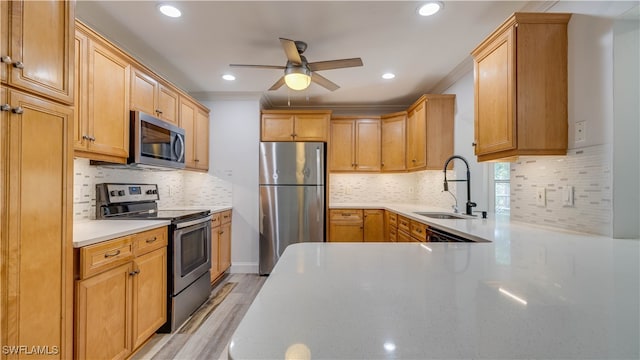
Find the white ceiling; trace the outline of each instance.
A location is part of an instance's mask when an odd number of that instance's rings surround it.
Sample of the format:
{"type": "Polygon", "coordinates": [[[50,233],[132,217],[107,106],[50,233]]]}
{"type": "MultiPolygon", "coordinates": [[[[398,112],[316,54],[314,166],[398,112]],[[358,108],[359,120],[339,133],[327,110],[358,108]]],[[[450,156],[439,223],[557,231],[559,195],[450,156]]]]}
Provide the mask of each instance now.
{"type": "Polygon", "coordinates": [[[287,106],[288,98],[294,107],[405,106],[413,102],[423,93],[433,91],[437,84],[465,60],[476,46],[513,12],[536,3],[520,1],[446,1],[443,11],[431,17],[418,17],[416,10],[421,2],[405,1],[167,1],[178,6],[184,15],[177,19],[167,18],[157,11],[158,1],[79,1],[76,6],[77,17],[185,91],[194,94],[208,93],[225,94],[262,93],[267,104],[273,107],[287,106]],[[362,57],[364,67],[321,71],[322,75],[341,86],[338,90],[331,92],[315,84],[305,91],[293,91],[284,86],[276,91],[265,91],[283,75],[281,70],[230,68],[229,63],[279,65],[285,65],[286,59],[279,42],[279,37],[305,41],[310,45],[304,54],[310,62],[356,57],[362,57]],[[392,80],[382,80],[381,74],[392,71],[397,77],[392,80]],[[228,72],[238,79],[230,83],[220,77],[228,72]]]}

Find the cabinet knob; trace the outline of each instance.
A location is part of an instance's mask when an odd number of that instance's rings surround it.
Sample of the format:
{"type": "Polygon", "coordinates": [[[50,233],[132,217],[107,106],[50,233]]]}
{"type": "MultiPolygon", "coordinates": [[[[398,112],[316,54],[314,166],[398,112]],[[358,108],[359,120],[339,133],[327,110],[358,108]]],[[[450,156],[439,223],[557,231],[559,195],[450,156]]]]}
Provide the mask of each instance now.
{"type": "Polygon", "coordinates": [[[162,114],[163,113],[160,109],[156,109],[155,112],[158,114],[162,114]]]}
{"type": "Polygon", "coordinates": [[[17,61],[13,63],[13,66],[16,68],[20,69],[24,69],[24,64],[22,63],[23,62],[17,61]]]}
{"type": "Polygon", "coordinates": [[[413,158],[412,162],[416,162],[418,160],[414,159],[413,158]]]}
{"type": "Polygon", "coordinates": [[[194,159],[194,162],[199,162],[199,160],[198,159],[194,159]]]}
{"type": "Polygon", "coordinates": [[[86,135],[82,135],[82,139],[87,140],[91,141],[89,140],[91,140],[90,136],[86,135]]]}
{"type": "Polygon", "coordinates": [[[472,146],[474,147],[478,145],[477,144],[474,140],[474,142],[472,142],[472,146]]]}
{"type": "Polygon", "coordinates": [[[7,111],[11,110],[11,106],[8,104],[3,104],[1,105],[0,106],[0,111],[7,111]]]}
{"type": "Polygon", "coordinates": [[[140,272],[140,270],[135,270],[130,272],[129,271],[129,275],[133,276],[139,274],[140,272]]]}
{"type": "Polygon", "coordinates": [[[13,113],[18,114],[23,114],[24,110],[21,106],[19,106],[11,109],[13,113]]]}
{"type": "Polygon", "coordinates": [[[5,56],[0,57],[0,62],[2,62],[8,64],[12,64],[12,59],[8,56],[5,55],[5,56]]]}

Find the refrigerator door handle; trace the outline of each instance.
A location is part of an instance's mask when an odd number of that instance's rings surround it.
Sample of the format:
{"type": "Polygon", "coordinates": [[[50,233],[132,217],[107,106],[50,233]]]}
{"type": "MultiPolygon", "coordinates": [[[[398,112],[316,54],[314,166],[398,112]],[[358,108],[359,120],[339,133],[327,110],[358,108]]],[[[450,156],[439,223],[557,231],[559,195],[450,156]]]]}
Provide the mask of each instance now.
{"type": "Polygon", "coordinates": [[[316,151],[317,183],[316,181],[317,186],[316,187],[317,195],[316,200],[317,198],[316,221],[320,223],[320,211],[323,209],[320,209],[321,205],[321,193],[320,184],[324,184],[324,183],[321,178],[322,177],[321,166],[321,151],[320,147],[316,147],[316,151]]]}

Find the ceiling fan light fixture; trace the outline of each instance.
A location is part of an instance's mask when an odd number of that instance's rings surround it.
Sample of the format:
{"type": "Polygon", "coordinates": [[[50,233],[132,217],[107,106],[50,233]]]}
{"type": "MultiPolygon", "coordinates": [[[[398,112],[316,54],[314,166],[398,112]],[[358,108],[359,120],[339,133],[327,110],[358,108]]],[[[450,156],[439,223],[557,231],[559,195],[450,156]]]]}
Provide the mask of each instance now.
{"type": "Polygon", "coordinates": [[[303,90],[310,86],[311,80],[311,75],[309,70],[303,67],[295,66],[290,66],[285,69],[285,75],[284,77],[285,83],[290,89],[295,90],[303,90]]]}
{"type": "Polygon", "coordinates": [[[444,6],[443,2],[439,1],[433,1],[423,4],[418,10],[418,14],[422,16],[429,16],[433,15],[441,10],[444,6]]]}

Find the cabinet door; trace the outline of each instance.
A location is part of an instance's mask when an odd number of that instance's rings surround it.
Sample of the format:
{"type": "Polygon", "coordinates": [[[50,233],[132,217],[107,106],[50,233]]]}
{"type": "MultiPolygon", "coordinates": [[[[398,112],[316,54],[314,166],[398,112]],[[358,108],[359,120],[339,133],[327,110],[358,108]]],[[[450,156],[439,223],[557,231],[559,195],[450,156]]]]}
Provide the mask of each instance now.
{"type": "Polygon", "coordinates": [[[185,130],[185,164],[187,168],[197,168],[196,155],[196,118],[197,110],[195,104],[188,100],[181,97],[180,100],[180,126],[185,130]]]}
{"type": "Polygon", "coordinates": [[[385,242],[384,223],[384,210],[380,210],[376,209],[372,210],[368,209],[364,209],[364,242],[385,242]]]}
{"type": "Polygon", "coordinates": [[[208,170],[209,164],[209,114],[198,108],[196,115],[195,152],[195,165],[197,169],[204,170],[208,170]]]}
{"type": "Polygon", "coordinates": [[[110,48],[92,40],[89,44],[88,93],[88,105],[89,132],[94,139],[89,144],[89,151],[124,158],[128,157],[129,143],[129,106],[130,64],[110,48]]]}
{"type": "Polygon", "coordinates": [[[330,169],[333,171],[352,171],[355,166],[355,128],[353,120],[332,120],[330,126],[331,136],[330,147],[330,169]]]}
{"type": "Polygon", "coordinates": [[[2,75],[2,80],[15,87],[34,92],[48,98],[72,105],[74,86],[73,78],[74,58],[74,2],[64,1],[46,0],[48,1],[3,1],[3,10],[8,12],[8,18],[11,22],[2,24],[2,55],[11,57],[12,64],[0,63],[2,75]]]}
{"type": "Polygon", "coordinates": [[[77,317],[76,346],[76,359],[124,359],[131,351],[131,336],[127,330],[131,321],[131,316],[132,266],[130,262],[85,280],[78,281],[76,287],[76,313],[77,317]]]}
{"type": "MultiPolygon", "coordinates": [[[[455,95],[441,95],[436,97],[428,99],[426,103],[426,134],[428,140],[426,144],[427,148],[426,153],[426,169],[442,170],[445,162],[454,152],[454,121],[455,95]]],[[[450,170],[454,163],[450,163],[450,170]]]]}
{"type": "Polygon", "coordinates": [[[356,163],[355,161],[357,171],[379,171],[381,164],[381,148],[380,144],[381,138],[381,130],[380,121],[377,119],[364,119],[356,121],[356,163]]]}
{"type": "Polygon", "coordinates": [[[320,142],[327,141],[328,125],[328,116],[324,114],[299,114],[295,115],[294,130],[294,141],[318,141],[320,142]]]}
{"type": "Polygon", "coordinates": [[[211,241],[211,282],[216,280],[220,274],[219,270],[220,266],[219,256],[220,238],[220,232],[219,219],[215,227],[212,220],[211,241]]]}
{"type": "Polygon", "coordinates": [[[134,67],[131,72],[131,87],[130,106],[132,110],[138,110],[154,116],[157,109],[155,100],[159,85],[157,81],[149,75],[134,67]]]}
{"type": "Polygon", "coordinates": [[[1,86],[0,91],[0,103],[9,105],[21,114],[6,110],[0,113],[0,205],[3,221],[0,233],[2,273],[0,281],[2,288],[0,295],[2,304],[0,330],[3,336],[3,345],[41,345],[56,346],[60,349],[57,358],[70,358],[72,354],[73,263],[72,258],[72,183],[73,179],[72,134],[73,108],[7,88],[1,86]]]}
{"type": "Polygon", "coordinates": [[[159,118],[163,120],[173,124],[178,125],[178,117],[179,95],[172,87],[159,83],[158,92],[157,91],[158,96],[156,114],[159,118]]]}
{"type": "Polygon", "coordinates": [[[381,170],[384,172],[405,171],[406,167],[406,113],[401,114],[382,119],[381,143],[381,170]]]}
{"type": "Polygon", "coordinates": [[[513,42],[514,33],[515,29],[511,28],[496,38],[490,47],[484,52],[474,59],[475,92],[475,155],[481,155],[516,148],[515,105],[515,48],[513,42]]]}
{"type": "Polygon", "coordinates": [[[89,127],[88,123],[86,97],[87,91],[87,77],[88,51],[87,49],[89,41],[88,37],[84,34],[76,31],[75,35],[74,58],[75,65],[74,68],[74,81],[75,85],[74,98],[74,131],[73,135],[74,149],[81,150],[86,150],[89,143],[89,127]]]}
{"type": "Polygon", "coordinates": [[[364,234],[363,226],[361,222],[359,223],[340,222],[330,221],[330,242],[362,242],[364,234]]]}
{"type": "Polygon", "coordinates": [[[141,345],[158,329],[166,322],[167,290],[167,248],[164,247],[138,257],[134,260],[134,272],[138,272],[133,278],[132,301],[132,345],[134,349],[141,345]]]}
{"type": "Polygon", "coordinates": [[[407,121],[407,140],[407,170],[416,170],[426,168],[426,114],[425,103],[422,102],[411,111],[409,113],[407,121]]]}
{"type": "Polygon", "coordinates": [[[221,273],[225,272],[231,265],[231,223],[227,223],[220,226],[219,239],[219,257],[218,272],[221,273]]]}
{"type": "Polygon", "coordinates": [[[295,114],[263,114],[261,121],[261,137],[262,141],[293,141],[294,129],[294,122],[295,114]]]}

